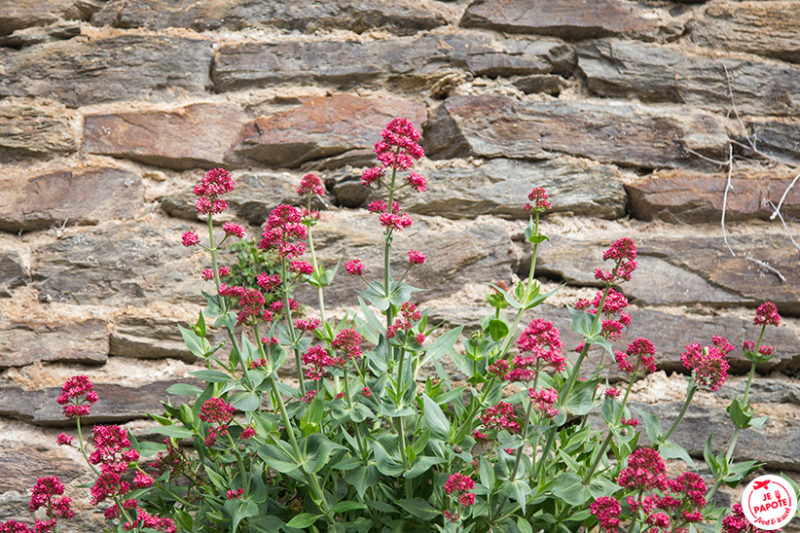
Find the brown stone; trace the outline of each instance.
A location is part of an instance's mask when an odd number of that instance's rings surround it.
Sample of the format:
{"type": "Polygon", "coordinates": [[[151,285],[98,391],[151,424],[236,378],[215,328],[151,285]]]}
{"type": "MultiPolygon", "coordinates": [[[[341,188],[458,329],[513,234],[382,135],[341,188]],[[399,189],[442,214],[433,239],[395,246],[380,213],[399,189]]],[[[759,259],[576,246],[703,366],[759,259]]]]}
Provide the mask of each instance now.
{"type": "Polygon", "coordinates": [[[375,0],[342,0],[335,2],[320,0],[298,0],[288,4],[279,0],[269,0],[254,2],[243,0],[214,0],[188,5],[179,4],[166,0],[113,0],[91,19],[94,24],[130,28],[142,27],[155,30],[173,27],[190,28],[200,31],[221,29],[232,30],[272,27],[307,33],[335,28],[350,30],[359,33],[381,27],[400,34],[409,34],[447,24],[447,20],[442,15],[435,12],[436,3],[429,0],[397,0],[390,2],[375,0]]]}
{"type": "Polygon", "coordinates": [[[797,35],[797,29],[800,25],[800,5],[793,1],[750,1],[736,2],[725,1],[710,3],[701,17],[690,23],[692,41],[702,46],[714,47],[725,51],[736,50],[775,58],[796,63],[800,62],[800,42],[797,35]]]}
{"type": "Polygon", "coordinates": [[[203,235],[204,225],[195,224],[140,220],[135,222],[112,222],[77,232],[71,232],[54,242],[41,246],[35,250],[31,270],[40,301],[111,305],[139,305],[157,302],[182,302],[205,303],[199,291],[199,278],[208,258],[204,255],[202,263],[191,258],[195,249],[186,249],[180,245],[182,233],[192,229],[203,235]]]}
{"type": "Polygon", "coordinates": [[[713,116],[680,108],[649,107],[619,102],[571,102],[567,101],[525,102],[502,96],[455,96],[447,99],[427,122],[423,138],[427,156],[439,159],[468,156],[543,159],[562,153],[586,157],[602,162],[645,167],[673,167],[700,163],[685,148],[718,156],[727,148],[727,136],[721,123],[713,116]]]}
{"type": "Polygon", "coordinates": [[[584,73],[591,91],[602,96],[615,97],[636,97],[644,101],[673,102],[697,106],[725,112],[731,108],[725,66],[730,76],[733,95],[739,113],[746,115],[779,115],[796,116],[800,110],[800,67],[770,61],[748,60],[733,58],[721,58],[685,52],[681,49],[613,39],[589,42],[578,49],[580,71],[584,73]]]}
{"type": "Polygon", "coordinates": [[[21,48],[55,40],[67,40],[81,34],[80,22],[66,22],[64,23],[55,23],[48,26],[27,28],[18,30],[7,36],[0,36],[0,46],[15,48],[21,48]]]}
{"type": "Polygon", "coordinates": [[[100,7],[100,0],[50,0],[46,2],[31,2],[27,0],[4,0],[0,14],[0,36],[9,34],[17,30],[34,26],[39,26],[48,24],[58,21],[59,19],[76,20],[86,19],[92,12],[100,7]]]}
{"type": "Polygon", "coordinates": [[[367,41],[256,42],[220,46],[216,52],[212,75],[216,90],[221,91],[291,82],[300,83],[316,82],[347,89],[381,81],[393,87],[410,90],[430,89],[444,78],[464,69],[477,76],[505,76],[570,71],[576,60],[572,47],[554,39],[499,38],[479,32],[466,31],[457,33],[447,33],[367,41]]]}
{"type": "Polygon", "coordinates": [[[800,120],[785,118],[768,118],[770,119],[750,120],[746,121],[750,136],[755,140],[757,149],[773,157],[788,160],[795,163],[800,163],[800,120]]]}
{"type": "Polygon", "coordinates": [[[72,152],[76,150],[77,146],[69,123],[71,113],[53,106],[33,106],[6,101],[0,103],[0,156],[5,156],[9,159],[72,152]]]}
{"type": "MultiPolygon", "coordinates": [[[[400,203],[410,212],[455,219],[472,218],[482,215],[493,215],[505,218],[528,219],[529,213],[522,208],[527,200],[527,193],[535,186],[544,187],[550,194],[553,212],[568,212],[614,219],[625,214],[626,197],[620,181],[619,171],[614,166],[595,164],[569,157],[558,157],[552,160],[532,162],[504,159],[494,159],[477,166],[464,168],[445,168],[426,173],[428,190],[420,194],[408,192],[400,203]]],[[[340,186],[335,186],[334,191],[338,199],[340,186]]]]}
{"type": "MultiPolygon", "coordinates": [[[[296,190],[303,174],[297,173],[258,171],[232,171],[237,187],[230,193],[226,194],[225,199],[229,204],[228,212],[257,226],[263,224],[269,211],[281,204],[289,204],[301,207],[305,206],[304,200],[297,194],[296,190]]],[[[159,199],[161,208],[171,216],[191,220],[205,219],[203,215],[198,215],[195,205],[196,197],[190,189],[179,193],[165,196],[159,199]]],[[[325,204],[316,201],[312,204],[315,209],[325,208],[325,204]]]]}
{"type": "Polygon", "coordinates": [[[475,0],[467,9],[460,24],[465,27],[475,27],[515,33],[528,33],[557,36],[570,40],[617,34],[628,34],[653,37],[657,33],[658,27],[654,21],[645,19],[615,0],[553,0],[549,1],[505,0],[475,0]]]}
{"type": "Polygon", "coordinates": [[[86,364],[101,364],[106,361],[109,351],[109,335],[105,321],[97,319],[91,319],[80,322],[68,322],[50,323],[36,322],[14,323],[3,323],[0,327],[0,346],[3,356],[0,360],[0,368],[21,367],[38,361],[45,362],[79,363],[86,364]]]}
{"type": "Polygon", "coordinates": [[[0,96],[39,96],[51,98],[73,107],[105,102],[137,99],[170,100],[181,94],[202,94],[210,84],[209,75],[212,54],[210,41],[168,36],[123,35],[87,41],[58,41],[18,50],[0,48],[0,63],[5,67],[0,73],[0,96]]]}
{"type": "Polygon", "coordinates": [[[142,203],[142,185],[140,176],[121,169],[110,167],[93,167],[82,169],[57,171],[29,178],[12,171],[4,176],[5,172],[0,173],[0,230],[17,232],[21,230],[28,231],[44,229],[56,225],[78,225],[95,224],[104,220],[133,217],[142,203]]]}
{"type": "Polygon", "coordinates": [[[390,97],[382,98],[365,98],[344,94],[331,97],[302,97],[300,106],[289,110],[262,117],[245,125],[229,158],[234,163],[250,160],[276,167],[293,167],[310,160],[343,153],[348,151],[370,147],[380,139],[380,132],[392,119],[398,116],[408,118],[419,128],[425,116],[425,104],[390,97]]]}
{"type": "Polygon", "coordinates": [[[12,297],[11,291],[16,288],[26,285],[30,278],[27,268],[18,253],[11,251],[0,253],[0,297],[12,297]]]}
{"type": "Polygon", "coordinates": [[[206,168],[222,165],[225,155],[236,141],[242,126],[247,121],[246,116],[238,106],[230,104],[193,104],[170,111],[147,111],[86,116],[83,150],[87,152],[126,158],[152,165],[175,169],[206,168]]]}
{"type": "Polygon", "coordinates": [[[569,86],[569,82],[561,76],[546,74],[536,74],[527,76],[514,81],[514,85],[526,94],[544,93],[557,96],[569,86]]]}
{"type": "Polygon", "coordinates": [[[115,356],[121,356],[142,359],[156,359],[169,358],[178,359],[191,363],[198,361],[197,357],[192,354],[186,347],[178,327],[179,323],[186,328],[186,324],[174,319],[135,317],[121,317],[116,324],[110,338],[110,355],[115,356]]]}
{"type": "MultiPolygon", "coordinates": [[[[645,220],[659,219],[679,223],[701,223],[721,220],[727,177],[724,173],[714,175],[678,170],[664,170],[633,183],[626,184],[629,200],[628,210],[633,217],[645,220]]],[[[779,171],[755,171],[743,169],[732,173],[731,187],[727,195],[726,220],[742,220],[756,218],[768,219],[773,212],[768,203],[776,206],[794,177],[788,174],[789,170],[779,171]]],[[[782,204],[781,211],[785,216],[800,216],[800,190],[792,188],[782,204]]]]}
{"type": "MultiPolygon", "coordinates": [[[[66,484],[83,474],[89,468],[52,450],[42,451],[32,443],[24,444],[20,443],[12,446],[2,446],[0,456],[0,493],[16,490],[29,493],[40,477],[49,476],[57,476],[66,484]]],[[[24,518],[31,520],[30,515],[24,518]]]]}

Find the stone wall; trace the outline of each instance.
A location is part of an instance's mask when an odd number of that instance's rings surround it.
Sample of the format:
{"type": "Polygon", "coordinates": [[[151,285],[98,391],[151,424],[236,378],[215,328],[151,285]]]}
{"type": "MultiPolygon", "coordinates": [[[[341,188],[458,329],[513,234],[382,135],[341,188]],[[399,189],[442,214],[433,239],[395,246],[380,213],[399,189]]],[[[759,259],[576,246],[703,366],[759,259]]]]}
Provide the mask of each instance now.
{"type": "MultiPolygon", "coordinates": [[[[86,372],[101,395],[90,421],[123,423],[143,436],[169,385],[184,380],[197,363],[183,347],[175,324],[197,317],[202,259],[179,245],[181,232],[204,227],[192,208],[191,186],[213,165],[231,169],[239,186],[231,196],[231,217],[257,236],[267,210],[281,202],[297,202],[293,188],[307,170],[324,176],[327,190],[317,242],[325,265],[358,255],[373,273],[380,272],[379,230],[364,208],[370,193],[358,183],[360,169],[374,161],[371,149],[382,127],[395,115],[409,118],[423,131],[429,191],[403,200],[416,223],[395,240],[399,258],[412,243],[430,258],[410,279],[427,290],[418,299],[449,324],[475,325],[485,310],[485,281],[511,280],[529,267],[529,250],[523,245],[524,197],[533,185],[547,187],[555,210],[543,223],[552,240],[542,246],[538,268],[547,286],[567,285],[539,314],[556,321],[573,346],[563,305],[594,293],[592,270],[600,265],[602,251],[613,239],[631,235],[640,247],[639,271],[623,290],[632,303],[631,336],[651,337],[659,349],[659,373],[636,386],[634,401],[668,419],[677,414],[685,387],[678,358],[687,342],[707,343],[718,332],[738,346],[757,332],[750,322],[754,307],[766,298],[775,301],[786,320],[768,337],[778,355],[760,368],[752,397],[771,418],[763,434],[743,433],[737,454],[764,462],[767,469],[800,477],[800,285],[799,250],[772,212],[779,201],[788,232],[800,237],[800,186],[785,192],[800,166],[800,1],[664,0],[293,0],[177,2],[166,0],[4,0],[0,9],[0,463],[0,519],[27,519],[27,490],[40,475],[58,474],[72,486],[89,480],[78,452],[55,446],[55,436],[67,426],[54,399],[67,376],[86,372]],[[728,251],[719,225],[724,208],[726,220],[728,251]]],[[[711,430],[720,449],[731,432],[723,408],[743,385],[748,364],[739,347],[732,355],[733,377],[719,394],[701,394],[676,439],[701,458],[703,437],[711,430]]],[[[355,280],[340,278],[328,301],[341,308],[354,303],[355,280]]],[[[85,513],[72,531],[97,530],[85,513]]]]}

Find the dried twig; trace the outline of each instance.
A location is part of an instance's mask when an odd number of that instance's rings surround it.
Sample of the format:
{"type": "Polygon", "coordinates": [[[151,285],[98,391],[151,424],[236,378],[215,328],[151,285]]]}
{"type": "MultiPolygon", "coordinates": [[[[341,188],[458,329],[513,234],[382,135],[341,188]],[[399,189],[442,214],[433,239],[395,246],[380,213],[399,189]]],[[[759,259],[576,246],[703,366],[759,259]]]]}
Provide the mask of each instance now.
{"type": "Polygon", "coordinates": [[[786,282],[786,278],[782,274],[781,272],[767,263],[751,256],[747,256],[745,259],[749,261],[753,262],[775,274],[780,280],[782,282],[786,282]]]}
{"type": "Polygon", "coordinates": [[[778,216],[780,216],[780,209],[784,201],[790,190],[800,178],[800,173],[798,173],[786,189],[783,194],[777,206],[771,216],[770,215],[770,220],[774,220],[778,216]]]}
{"type": "Polygon", "coordinates": [[[732,256],[736,257],[736,254],[731,247],[728,241],[725,223],[725,219],[728,193],[731,188],[731,180],[733,168],[733,146],[729,143],[729,149],[728,170],[727,181],[724,193],[721,220],[721,224],[724,243],[730,252],[732,256]]]}
{"type": "MultiPolygon", "coordinates": [[[[772,215],[777,215],[781,222],[786,232],[794,246],[800,251],[800,247],[793,237],[787,225],[783,216],[776,207],[772,215]]],[[[768,202],[771,206],[773,205],[771,201],[768,202]]]]}
{"type": "Polygon", "coordinates": [[[728,94],[732,105],[732,109],[734,114],[742,129],[751,148],[755,151],[757,151],[754,140],[747,134],[747,130],[742,120],[741,119],[736,106],[734,95],[733,95],[731,78],[730,74],[725,64],[722,64],[723,68],[725,72],[727,83],[728,94]]]}

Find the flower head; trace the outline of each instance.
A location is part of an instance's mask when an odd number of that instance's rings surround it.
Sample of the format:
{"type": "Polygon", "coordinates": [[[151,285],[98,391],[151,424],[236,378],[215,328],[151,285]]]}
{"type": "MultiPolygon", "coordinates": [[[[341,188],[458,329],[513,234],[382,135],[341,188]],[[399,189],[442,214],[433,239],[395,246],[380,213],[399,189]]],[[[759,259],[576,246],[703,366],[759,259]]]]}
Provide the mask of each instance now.
{"type": "Polygon", "coordinates": [[[195,204],[197,211],[202,214],[215,213],[220,213],[228,208],[228,203],[218,198],[233,190],[236,185],[229,172],[220,168],[216,168],[208,171],[199,184],[194,187],[193,192],[198,198],[195,204]]]}
{"type": "Polygon", "coordinates": [[[325,191],[318,176],[312,173],[304,175],[299,186],[296,190],[297,194],[301,196],[308,194],[321,196],[324,195],[325,191]]]}
{"type": "Polygon", "coordinates": [[[235,412],[235,408],[231,404],[225,400],[217,397],[211,397],[202,404],[200,412],[198,416],[201,420],[211,425],[216,425],[223,426],[228,424],[231,420],[235,412]]]}
{"type": "Polygon", "coordinates": [[[767,301],[762,304],[757,308],[756,315],[753,321],[754,325],[772,325],[779,326],[781,318],[774,303],[767,301]]]}
{"type": "Polygon", "coordinates": [[[362,276],[365,269],[364,265],[357,259],[345,263],[345,268],[348,274],[362,276]]]}
{"type": "Polygon", "coordinates": [[[543,212],[552,208],[548,199],[548,195],[544,188],[540,187],[534,187],[527,197],[533,203],[526,203],[524,207],[525,211],[543,212]]]}
{"type": "Polygon", "coordinates": [[[625,352],[615,351],[615,357],[620,371],[631,373],[638,369],[642,369],[652,373],[656,371],[656,366],[654,362],[655,348],[652,342],[645,338],[638,338],[630,344],[625,352]]]}
{"type": "Polygon", "coordinates": [[[468,491],[474,488],[475,484],[471,477],[458,473],[452,473],[445,484],[444,489],[447,495],[451,495],[456,494],[459,499],[459,503],[464,506],[468,506],[474,504],[475,494],[468,492],[468,491]]]}
{"type": "Polygon", "coordinates": [[[549,388],[536,391],[531,387],[528,392],[530,398],[534,403],[536,408],[542,413],[544,417],[551,418],[557,415],[559,411],[553,407],[558,399],[558,392],[550,386],[549,388]]]}
{"type": "Polygon", "coordinates": [[[199,238],[198,234],[194,231],[187,231],[182,236],[182,243],[184,247],[189,247],[197,245],[199,242],[199,238]]]}
{"type": "Polygon", "coordinates": [[[729,366],[726,356],[734,347],[722,337],[714,336],[714,345],[703,348],[699,343],[693,343],[687,346],[680,359],[685,368],[691,371],[695,382],[699,385],[706,386],[715,391],[719,389],[727,379],[729,366]]]}
{"type": "Polygon", "coordinates": [[[85,375],[78,375],[67,379],[62,388],[62,394],[57,397],[57,403],[63,406],[64,415],[70,418],[84,416],[88,416],[91,412],[91,406],[99,399],[93,385],[85,375]]]}
{"type": "Polygon", "coordinates": [[[239,238],[243,238],[245,234],[245,231],[243,227],[237,224],[229,222],[223,223],[223,230],[227,236],[228,235],[235,236],[239,238]]]}
{"type": "Polygon", "coordinates": [[[375,144],[374,150],[379,161],[386,167],[401,170],[407,170],[413,165],[414,161],[424,157],[424,150],[419,144],[419,134],[409,120],[402,118],[394,118],[381,133],[382,140],[375,144]]]}
{"type": "Polygon", "coordinates": [[[635,260],[637,256],[637,250],[633,242],[630,238],[623,238],[612,243],[611,247],[604,252],[603,256],[603,260],[612,260],[616,264],[610,272],[606,272],[599,269],[595,269],[595,278],[610,284],[625,281],[630,281],[632,272],[636,269],[637,265],[635,260]]]}
{"type": "Polygon", "coordinates": [[[624,488],[635,490],[648,490],[656,488],[662,489],[666,488],[665,464],[658,451],[651,448],[639,448],[628,457],[628,466],[619,473],[617,483],[624,488]]]}
{"type": "Polygon", "coordinates": [[[426,260],[426,256],[424,253],[414,250],[408,250],[409,265],[419,264],[423,264],[426,260]]]}
{"type": "Polygon", "coordinates": [[[361,181],[364,186],[369,186],[373,183],[380,180],[385,174],[385,168],[381,167],[370,167],[372,168],[365,169],[362,173],[361,181]]]}
{"type": "Polygon", "coordinates": [[[515,368],[536,366],[539,361],[553,367],[556,371],[561,372],[566,368],[566,361],[561,352],[563,345],[557,327],[551,322],[539,318],[530,322],[517,340],[517,344],[520,354],[513,359],[515,368]]]}
{"type": "Polygon", "coordinates": [[[603,496],[594,501],[590,506],[590,511],[596,518],[601,529],[608,531],[612,531],[616,532],[620,523],[619,517],[621,513],[621,505],[615,498],[608,496],[603,496]]]}
{"type": "Polygon", "coordinates": [[[426,179],[422,176],[412,171],[407,175],[406,182],[418,192],[423,192],[427,190],[427,183],[426,179]]]}
{"type": "Polygon", "coordinates": [[[352,360],[361,357],[363,353],[361,346],[363,338],[357,330],[345,328],[339,331],[331,344],[332,347],[342,352],[347,360],[352,360]]]}
{"type": "Polygon", "coordinates": [[[486,409],[480,419],[483,425],[486,430],[498,430],[505,429],[512,433],[520,431],[520,426],[514,414],[514,409],[512,404],[501,401],[498,405],[486,409]]]}
{"type": "Polygon", "coordinates": [[[305,240],[307,236],[307,228],[302,223],[302,215],[300,211],[292,206],[285,204],[281,204],[271,211],[267,219],[260,243],[259,248],[263,250],[273,251],[286,258],[298,257],[305,252],[305,240]]]}

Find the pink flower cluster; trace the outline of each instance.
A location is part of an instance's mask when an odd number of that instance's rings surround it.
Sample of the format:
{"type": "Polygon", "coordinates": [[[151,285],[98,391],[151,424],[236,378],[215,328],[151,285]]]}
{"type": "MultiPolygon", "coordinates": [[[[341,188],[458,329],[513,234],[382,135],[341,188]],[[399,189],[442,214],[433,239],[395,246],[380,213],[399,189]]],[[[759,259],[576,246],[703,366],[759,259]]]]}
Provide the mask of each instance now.
{"type": "Polygon", "coordinates": [[[332,347],[342,352],[346,360],[353,360],[362,356],[363,352],[361,346],[363,338],[357,330],[347,328],[339,331],[331,344],[332,347]]]}
{"type": "Polygon", "coordinates": [[[398,202],[393,202],[391,211],[387,204],[380,200],[377,200],[367,205],[370,212],[379,214],[379,220],[382,225],[395,231],[401,231],[406,228],[411,226],[413,221],[408,214],[400,212],[398,202]]]}
{"type": "Polygon", "coordinates": [[[235,412],[235,408],[230,403],[223,399],[215,397],[211,397],[202,404],[200,412],[198,416],[201,420],[209,424],[210,427],[205,442],[208,447],[215,445],[218,436],[228,434],[228,426],[235,412]]]}
{"type": "Polygon", "coordinates": [[[412,167],[415,160],[418,160],[424,156],[424,150],[419,144],[419,134],[409,120],[402,118],[394,118],[381,133],[382,140],[374,145],[374,151],[377,155],[378,160],[382,163],[384,168],[391,168],[399,170],[406,170],[412,167]]]}
{"type": "Polygon", "coordinates": [[[422,264],[426,261],[426,256],[424,253],[414,250],[408,250],[409,265],[422,264]]]}
{"type": "Polygon", "coordinates": [[[322,377],[326,368],[337,367],[343,367],[346,359],[338,357],[331,357],[325,349],[321,345],[316,345],[308,348],[302,356],[302,363],[311,367],[306,370],[306,379],[313,381],[319,381],[322,377]]]}
{"type": "Polygon", "coordinates": [[[45,508],[47,511],[48,521],[36,520],[34,530],[36,533],[47,531],[54,530],[57,523],[58,518],[71,519],[75,514],[71,507],[72,499],[65,496],[60,496],[65,492],[65,487],[58,477],[52,476],[47,476],[38,479],[32,490],[32,494],[29,506],[30,512],[34,512],[41,508],[45,508]]]}
{"type": "Polygon", "coordinates": [[[506,381],[531,381],[534,377],[537,369],[543,365],[552,367],[556,372],[562,372],[566,367],[566,361],[561,352],[564,343],[560,340],[559,331],[553,323],[542,319],[537,319],[530,322],[520,335],[516,344],[520,353],[514,357],[512,369],[506,360],[499,360],[488,369],[506,381]]]}
{"type": "Polygon", "coordinates": [[[544,188],[540,187],[534,187],[528,196],[528,200],[533,203],[526,203],[524,207],[525,211],[543,212],[552,208],[548,199],[548,195],[544,188]]]}
{"type": "Polygon", "coordinates": [[[615,351],[615,358],[620,371],[631,373],[643,370],[651,373],[656,371],[656,367],[654,359],[656,350],[652,342],[645,338],[637,338],[630,344],[625,352],[615,351]]]}
{"type": "Polygon", "coordinates": [[[636,269],[637,265],[636,261],[637,251],[633,241],[629,238],[623,238],[614,242],[609,249],[604,252],[603,256],[603,260],[612,260],[616,264],[610,272],[606,272],[598,268],[594,271],[595,279],[611,284],[619,283],[623,281],[630,281],[632,272],[636,269]]]}
{"type": "Polygon", "coordinates": [[[550,387],[535,392],[533,388],[529,388],[528,392],[530,399],[534,402],[535,408],[541,412],[545,418],[552,418],[557,415],[559,411],[553,407],[558,399],[558,393],[554,388],[550,387]]]}
{"type": "MultiPolygon", "coordinates": [[[[619,292],[613,288],[609,288],[606,294],[605,290],[597,291],[594,298],[591,302],[587,299],[579,299],[573,307],[578,310],[582,310],[591,315],[596,315],[599,311],[602,315],[601,324],[601,335],[610,340],[617,340],[622,336],[624,329],[630,326],[631,318],[629,314],[624,311],[628,304],[628,300],[619,292]],[[603,298],[604,292],[606,296],[604,301],[603,298]],[[602,310],[600,306],[602,300],[602,310]]],[[[575,350],[579,353],[583,348],[583,343],[575,350]]]]}
{"type": "MultiPolygon", "coordinates": [[[[230,276],[231,272],[231,268],[224,266],[219,266],[218,269],[218,274],[220,279],[230,276]]],[[[202,275],[202,279],[206,281],[214,279],[214,273],[213,269],[204,269],[202,275]]]]}
{"type": "Polygon", "coordinates": [[[608,496],[604,496],[594,501],[590,506],[590,511],[596,518],[601,529],[608,531],[616,532],[620,523],[621,505],[615,498],[608,496]]]}
{"type": "Polygon", "coordinates": [[[455,473],[450,475],[444,487],[446,494],[451,495],[455,494],[458,495],[459,503],[464,506],[469,506],[473,504],[475,500],[475,495],[469,491],[474,488],[475,484],[471,477],[459,473],[455,473]]]}
{"type": "Polygon", "coordinates": [[[713,345],[704,347],[697,343],[693,343],[687,346],[680,359],[685,368],[691,371],[693,378],[698,385],[709,387],[713,391],[718,390],[724,383],[728,376],[729,365],[727,361],[727,354],[735,348],[724,338],[716,335],[712,337],[713,345]]]}
{"type": "Polygon", "coordinates": [[[281,204],[272,210],[268,216],[259,246],[261,250],[272,251],[285,258],[299,257],[304,253],[306,245],[307,229],[302,223],[302,213],[291,205],[281,204]]]}
{"type": "Polygon", "coordinates": [[[228,202],[218,198],[225,194],[232,191],[236,185],[229,172],[220,168],[216,168],[208,171],[199,184],[194,187],[193,192],[198,197],[195,205],[198,212],[202,214],[215,213],[220,213],[224,211],[228,208],[228,202]]]}
{"type": "Polygon", "coordinates": [[[762,304],[757,308],[756,315],[753,321],[753,324],[763,326],[770,325],[779,326],[781,318],[774,303],[767,301],[762,304]]]}
{"type": "Polygon", "coordinates": [[[57,403],[63,406],[64,415],[71,418],[91,415],[91,406],[98,401],[98,394],[94,391],[94,387],[86,375],[79,375],[68,378],[62,388],[62,394],[57,397],[57,403]]]}
{"type": "Polygon", "coordinates": [[[299,186],[296,190],[297,194],[301,196],[308,195],[317,195],[321,196],[324,195],[325,191],[322,185],[319,177],[312,173],[304,175],[299,186]]]}
{"type": "Polygon", "coordinates": [[[480,418],[483,428],[488,431],[504,429],[513,433],[519,432],[520,426],[515,415],[513,405],[509,403],[500,401],[496,406],[487,408],[480,418]]]}
{"type": "Polygon", "coordinates": [[[365,268],[361,261],[357,259],[345,263],[345,268],[348,274],[352,275],[356,275],[360,276],[363,275],[365,268]]]}
{"type": "Polygon", "coordinates": [[[722,520],[722,533],[768,533],[767,531],[760,529],[749,523],[744,514],[741,504],[738,503],[733,505],[731,514],[725,516],[722,520]]]}
{"type": "Polygon", "coordinates": [[[400,315],[387,330],[386,338],[394,338],[400,330],[409,331],[415,322],[420,320],[422,316],[415,305],[409,302],[406,302],[401,305],[400,311],[400,315]]]}

